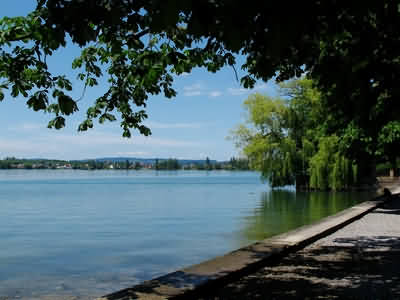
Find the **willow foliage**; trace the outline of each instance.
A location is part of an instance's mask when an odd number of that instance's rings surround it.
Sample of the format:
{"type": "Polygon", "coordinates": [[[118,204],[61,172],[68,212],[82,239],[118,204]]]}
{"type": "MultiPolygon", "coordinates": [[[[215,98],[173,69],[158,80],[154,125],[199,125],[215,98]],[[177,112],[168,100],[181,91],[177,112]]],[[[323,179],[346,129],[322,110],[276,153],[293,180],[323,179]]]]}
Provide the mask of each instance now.
{"type": "Polygon", "coordinates": [[[327,189],[340,190],[348,188],[354,181],[354,164],[342,154],[339,152],[339,138],[334,135],[320,138],[319,143],[318,152],[310,159],[310,187],[316,189],[327,189]]]}
{"type": "Polygon", "coordinates": [[[239,125],[233,132],[231,136],[234,140],[237,147],[241,149],[244,155],[248,157],[252,168],[261,172],[263,178],[269,181],[272,187],[298,184],[315,189],[327,190],[328,189],[339,190],[348,188],[354,182],[354,169],[353,162],[342,153],[339,146],[339,138],[335,135],[327,135],[323,126],[325,119],[329,118],[323,107],[320,93],[313,88],[310,80],[304,78],[282,84],[280,90],[284,98],[275,98],[258,94],[251,95],[245,100],[244,105],[247,115],[247,123],[239,125]]]}

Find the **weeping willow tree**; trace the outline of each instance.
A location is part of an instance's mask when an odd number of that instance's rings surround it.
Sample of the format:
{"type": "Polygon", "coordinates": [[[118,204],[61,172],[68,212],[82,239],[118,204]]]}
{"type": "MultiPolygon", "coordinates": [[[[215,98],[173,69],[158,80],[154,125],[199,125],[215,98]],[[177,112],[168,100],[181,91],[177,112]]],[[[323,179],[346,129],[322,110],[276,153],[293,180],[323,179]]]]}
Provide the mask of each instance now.
{"type": "Polygon", "coordinates": [[[297,156],[296,151],[296,142],[287,134],[289,110],[288,101],[280,98],[273,98],[256,93],[250,96],[245,100],[244,105],[247,116],[247,123],[239,125],[232,133],[231,137],[235,140],[237,146],[243,150],[244,155],[248,157],[251,168],[261,171],[262,177],[268,180],[272,186],[276,186],[291,185],[295,183],[295,169],[297,156]]]}
{"type": "Polygon", "coordinates": [[[280,97],[272,97],[256,93],[248,97],[244,102],[247,119],[245,124],[241,124],[231,132],[231,137],[237,146],[249,160],[251,168],[260,171],[263,179],[267,180],[272,187],[276,187],[296,184],[298,188],[327,189],[339,190],[349,188],[354,181],[355,171],[353,162],[342,153],[338,136],[325,134],[325,120],[330,117],[324,110],[321,99],[321,94],[313,88],[311,80],[303,78],[280,85],[280,97]]]}
{"type": "Polygon", "coordinates": [[[310,159],[310,187],[314,189],[326,189],[341,190],[349,188],[355,182],[356,167],[352,161],[344,156],[340,151],[339,146],[339,138],[335,135],[320,138],[317,153],[310,159]]]}

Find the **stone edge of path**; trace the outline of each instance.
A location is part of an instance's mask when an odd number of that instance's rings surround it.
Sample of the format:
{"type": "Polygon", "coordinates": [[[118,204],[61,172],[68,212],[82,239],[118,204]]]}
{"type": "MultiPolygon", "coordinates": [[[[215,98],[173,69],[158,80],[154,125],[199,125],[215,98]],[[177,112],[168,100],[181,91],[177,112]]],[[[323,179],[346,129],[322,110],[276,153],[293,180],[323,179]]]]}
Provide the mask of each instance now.
{"type": "MultiPolygon", "coordinates": [[[[314,223],[300,227],[296,229],[255,243],[212,259],[208,260],[142,283],[110,294],[96,300],[113,300],[146,299],[152,300],[167,299],[189,299],[197,295],[207,294],[210,290],[234,281],[263,267],[279,263],[280,259],[291,253],[297,251],[322,238],[327,236],[362,217],[394,197],[388,196],[379,196],[372,200],[363,202],[342,211],[334,215],[326,217],[314,223]]],[[[392,194],[397,196],[400,194],[392,194]]]]}

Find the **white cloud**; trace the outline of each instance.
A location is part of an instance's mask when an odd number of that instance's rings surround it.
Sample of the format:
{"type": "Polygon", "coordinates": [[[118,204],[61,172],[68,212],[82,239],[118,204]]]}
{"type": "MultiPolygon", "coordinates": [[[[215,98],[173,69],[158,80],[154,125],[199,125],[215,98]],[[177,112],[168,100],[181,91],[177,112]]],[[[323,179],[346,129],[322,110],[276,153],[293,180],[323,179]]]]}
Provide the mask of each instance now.
{"type": "MultiPolygon", "coordinates": [[[[189,97],[194,96],[198,96],[206,94],[209,97],[219,97],[223,95],[224,94],[220,91],[216,90],[210,90],[205,87],[202,83],[199,82],[194,84],[186,86],[183,89],[183,95],[189,97]]],[[[268,89],[268,85],[265,83],[259,83],[252,89],[248,89],[241,87],[236,88],[232,88],[232,87],[227,89],[228,94],[235,96],[237,96],[249,94],[253,92],[259,92],[264,91],[268,89]]]]}
{"type": "Polygon", "coordinates": [[[212,91],[209,93],[209,97],[218,97],[222,95],[222,92],[218,91],[212,91]]]}
{"type": "Polygon", "coordinates": [[[228,92],[232,95],[236,96],[237,95],[243,95],[250,92],[248,91],[250,90],[248,90],[244,88],[228,88],[228,92]]]}
{"type": "Polygon", "coordinates": [[[45,145],[43,142],[39,141],[24,139],[8,139],[2,138],[4,139],[0,139],[0,157],[12,156],[28,158],[33,157],[42,157],[55,154],[61,152],[57,145],[48,141],[45,145]]]}
{"type": "Polygon", "coordinates": [[[39,129],[43,129],[47,127],[47,122],[46,124],[42,123],[21,123],[16,125],[8,127],[8,130],[20,132],[34,131],[39,129]]]}
{"type": "Polygon", "coordinates": [[[148,137],[140,135],[129,138],[124,138],[118,133],[92,132],[86,132],[82,133],[78,133],[77,135],[68,135],[56,134],[50,138],[60,143],[65,143],[78,145],[83,146],[91,146],[112,145],[116,146],[131,145],[159,146],[174,147],[194,147],[198,145],[198,143],[184,141],[180,140],[160,138],[148,137]]]}
{"type": "Polygon", "coordinates": [[[248,89],[240,87],[241,88],[228,88],[228,93],[235,96],[249,94],[255,92],[259,92],[267,90],[270,87],[265,83],[258,83],[260,84],[256,84],[253,89],[248,89]]]}
{"type": "Polygon", "coordinates": [[[186,91],[185,93],[184,91],[184,96],[190,97],[195,96],[199,96],[203,93],[200,91],[186,91]]]}
{"type": "Polygon", "coordinates": [[[266,90],[268,87],[266,83],[262,83],[258,84],[254,86],[253,90],[257,91],[266,90]]]}
{"type": "Polygon", "coordinates": [[[147,126],[151,129],[174,129],[172,128],[182,129],[186,128],[187,129],[196,129],[204,127],[207,124],[203,123],[164,123],[152,121],[149,121],[144,124],[147,126]]]}
{"type": "Polygon", "coordinates": [[[198,159],[205,159],[209,156],[205,153],[199,153],[198,155],[198,159]]]}
{"type": "Polygon", "coordinates": [[[184,96],[188,96],[189,97],[194,96],[198,96],[203,94],[204,88],[202,84],[200,83],[195,83],[195,84],[187,86],[186,86],[183,88],[184,92],[184,96]]]}
{"type": "Polygon", "coordinates": [[[151,153],[143,151],[135,151],[133,152],[116,152],[115,155],[120,156],[129,156],[146,157],[151,156],[151,153]]]}
{"type": "Polygon", "coordinates": [[[274,88],[268,85],[268,84],[264,82],[262,83],[256,84],[252,90],[250,91],[265,91],[269,89],[272,90],[274,90],[274,88]]]}
{"type": "Polygon", "coordinates": [[[187,86],[186,85],[183,89],[186,91],[190,91],[202,89],[203,87],[201,83],[197,83],[187,86]]]}
{"type": "Polygon", "coordinates": [[[116,133],[104,132],[89,132],[70,134],[63,134],[58,131],[42,134],[18,137],[6,137],[0,138],[0,157],[12,156],[28,158],[43,157],[47,158],[68,159],[80,159],[90,157],[97,157],[106,156],[112,153],[117,153],[129,155],[151,156],[155,153],[161,150],[171,152],[176,152],[181,149],[195,149],[201,146],[201,142],[195,142],[176,139],[161,138],[140,136],[134,136],[129,139],[122,137],[120,132],[116,133]]]}

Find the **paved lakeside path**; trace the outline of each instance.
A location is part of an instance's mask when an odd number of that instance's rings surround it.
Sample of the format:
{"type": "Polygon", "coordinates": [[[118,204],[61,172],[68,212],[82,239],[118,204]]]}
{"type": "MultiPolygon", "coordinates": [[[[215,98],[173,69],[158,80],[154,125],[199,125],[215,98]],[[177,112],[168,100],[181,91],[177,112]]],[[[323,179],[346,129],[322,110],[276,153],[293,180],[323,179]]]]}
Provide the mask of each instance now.
{"type": "MultiPolygon", "coordinates": [[[[213,292],[213,294],[201,299],[372,299],[400,299],[400,198],[396,196],[394,200],[386,203],[382,208],[378,208],[363,217],[332,234],[315,242],[307,247],[282,259],[279,264],[263,268],[257,272],[242,278],[213,292]]],[[[398,192],[394,188],[392,192],[398,192]]]]}

